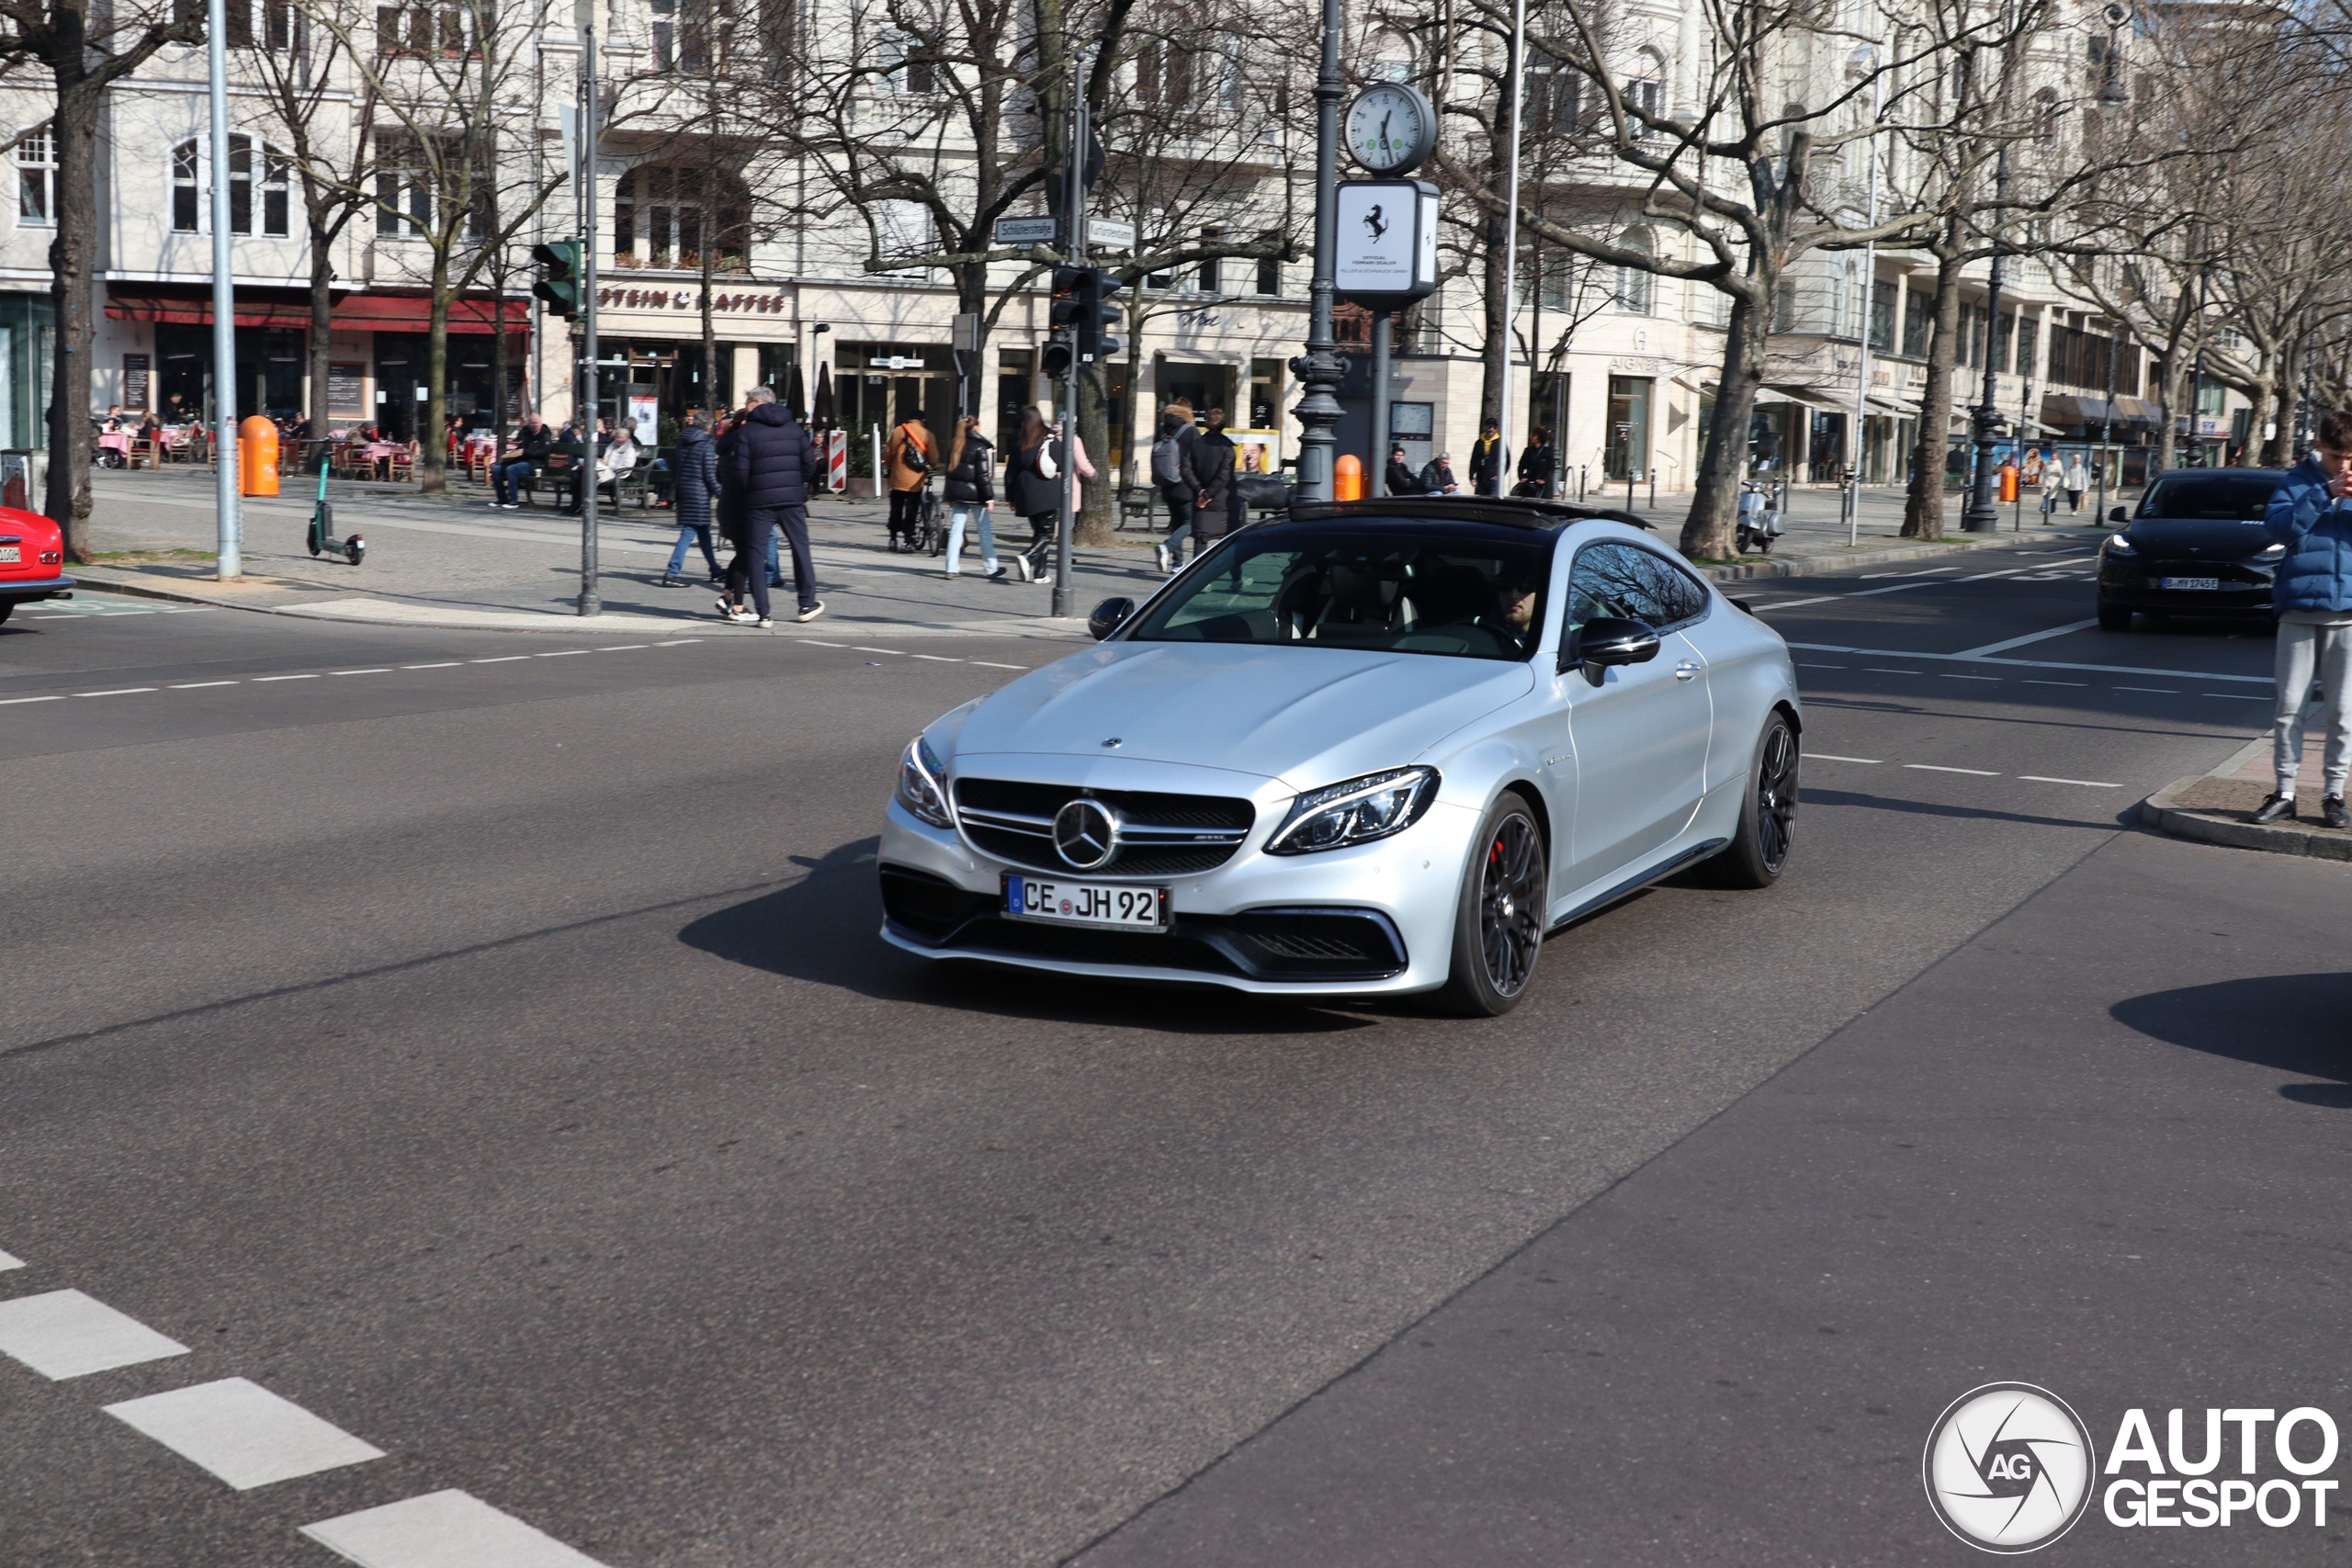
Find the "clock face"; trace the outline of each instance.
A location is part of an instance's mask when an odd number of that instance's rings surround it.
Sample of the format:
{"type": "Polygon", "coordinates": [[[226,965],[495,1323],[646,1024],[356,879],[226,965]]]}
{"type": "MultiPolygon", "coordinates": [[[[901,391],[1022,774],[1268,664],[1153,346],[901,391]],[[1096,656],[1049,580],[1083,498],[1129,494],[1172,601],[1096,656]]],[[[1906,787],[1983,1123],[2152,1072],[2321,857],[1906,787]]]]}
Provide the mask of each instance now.
{"type": "Polygon", "coordinates": [[[1415,167],[1428,156],[1433,138],[1433,118],[1430,105],[1418,90],[1401,84],[1378,84],[1365,89],[1350,107],[1345,117],[1344,136],[1350,155],[1363,168],[1377,175],[1396,175],[1415,167]]]}

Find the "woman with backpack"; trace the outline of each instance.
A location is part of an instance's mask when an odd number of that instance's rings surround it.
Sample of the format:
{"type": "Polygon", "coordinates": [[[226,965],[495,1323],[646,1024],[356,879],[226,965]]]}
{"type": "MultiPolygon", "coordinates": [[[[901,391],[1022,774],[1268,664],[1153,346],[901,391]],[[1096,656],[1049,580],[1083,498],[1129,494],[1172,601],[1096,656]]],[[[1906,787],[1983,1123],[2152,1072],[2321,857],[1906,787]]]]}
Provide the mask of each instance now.
{"type": "Polygon", "coordinates": [[[967,523],[976,528],[984,574],[991,581],[1004,579],[1007,570],[999,563],[990,522],[993,496],[992,475],[992,445],[978,432],[979,418],[966,414],[959,422],[944,477],[944,498],[951,508],[944,574],[951,579],[960,575],[960,556],[967,523]]]}
{"type": "Polygon", "coordinates": [[[1194,424],[1194,410],[1188,400],[1179,397],[1164,407],[1159,429],[1150,451],[1152,479],[1159,488],[1170,514],[1168,538],[1155,546],[1156,563],[1160,573],[1167,574],[1182,562],[1184,540],[1193,533],[1199,490],[1193,471],[1194,449],[1200,435],[1194,424]]]}
{"type": "Polygon", "coordinates": [[[914,550],[923,492],[933,463],[933,452],[932,434],[918,417],[902,421],[888,436],[884,452],[889,491],[888,549],[914,550]]]}
{"type": "MultiPolygon", "coordinates": [[[[1039,581],[1046,574],[1045,562],[1055,548],[1059,513],[1063,446],[1035,404],[1022,409],[1020,433],[1006,472],[1006,497],[1012,509],[1030,521],[1033,540],[1012,561],[1023,582],[1039,581]]],[[[1081,440],[1074,438],[1073,466],[1078,479],[1095,478],[1081,440]]],[[[1082,492],[1075,478],[1071,483],[1073,513],[1082,506],[1082,492]]]]}

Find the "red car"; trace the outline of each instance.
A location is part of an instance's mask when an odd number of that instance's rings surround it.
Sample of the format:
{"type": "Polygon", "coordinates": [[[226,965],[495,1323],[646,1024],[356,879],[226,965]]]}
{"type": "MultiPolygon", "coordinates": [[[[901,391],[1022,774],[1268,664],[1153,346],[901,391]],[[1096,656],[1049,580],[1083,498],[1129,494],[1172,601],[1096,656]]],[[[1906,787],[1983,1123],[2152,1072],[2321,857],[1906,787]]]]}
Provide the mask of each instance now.
{"type": "Polygon", "coordinates": [[[0,506],[0,621],[6,621],[19,603],[71,596],[75,581],[62,572],[62,532],[56,523],[42,514],[0,506]]]}

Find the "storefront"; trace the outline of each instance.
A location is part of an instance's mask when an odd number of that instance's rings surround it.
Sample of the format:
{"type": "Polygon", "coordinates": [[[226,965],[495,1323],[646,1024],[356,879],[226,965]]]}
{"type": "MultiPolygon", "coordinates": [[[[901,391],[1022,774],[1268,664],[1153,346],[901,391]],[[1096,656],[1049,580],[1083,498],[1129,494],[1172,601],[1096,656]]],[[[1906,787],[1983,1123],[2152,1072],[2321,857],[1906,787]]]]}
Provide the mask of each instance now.
{"type": "Polygon", "coordinates": [[[946,451],[954,432],[960,395],[953,354],[948,345],[845,341],[835,345],[834,383],[836,425],[850,434],[851,473],[871,478],[873,438],[878,434],[886,444],[890,431],[905,420],[919,420],[929,429],[941,452],[946,451]]]}
{"type": "Polygon", "coordinates": [[[1609,379],[1609,394],[1604,451],[1604,478],[1614,481],[1641,480],[1649,476],[1651,411],[1655,384],[1652,378],[1611,375],[1609,379]]]}

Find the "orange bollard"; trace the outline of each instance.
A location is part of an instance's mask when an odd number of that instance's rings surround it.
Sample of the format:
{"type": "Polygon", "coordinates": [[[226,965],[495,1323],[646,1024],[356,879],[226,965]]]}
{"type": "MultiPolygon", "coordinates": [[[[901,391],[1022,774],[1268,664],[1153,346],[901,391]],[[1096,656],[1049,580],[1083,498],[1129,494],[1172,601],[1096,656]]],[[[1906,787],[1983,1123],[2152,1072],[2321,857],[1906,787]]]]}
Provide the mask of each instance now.
{"type": "Polygon", "coordinates": [[[2015,502],[2019,497],[2019,468],[2014,461],[2007,461],[2002,464],[1998,471],[1999,486],[1999,501],[2003,502],[2015,502]]]}
{"type": "Polygon", "coordinates": [[[1363,468],[1361,460],[1352,455],[1342,455],[1336,459],[1333,482],[1333,499],[1339,501],[1363,500],[1364,493],[1363,468]]]}
{"type": "Polygon", "coordinates": [[[257,413],[243,420],[239,426],[238,458],[241,494],[248,496],[277,496],[279,492],[278,461],[278,433],[274,422],[257,413]]]}

